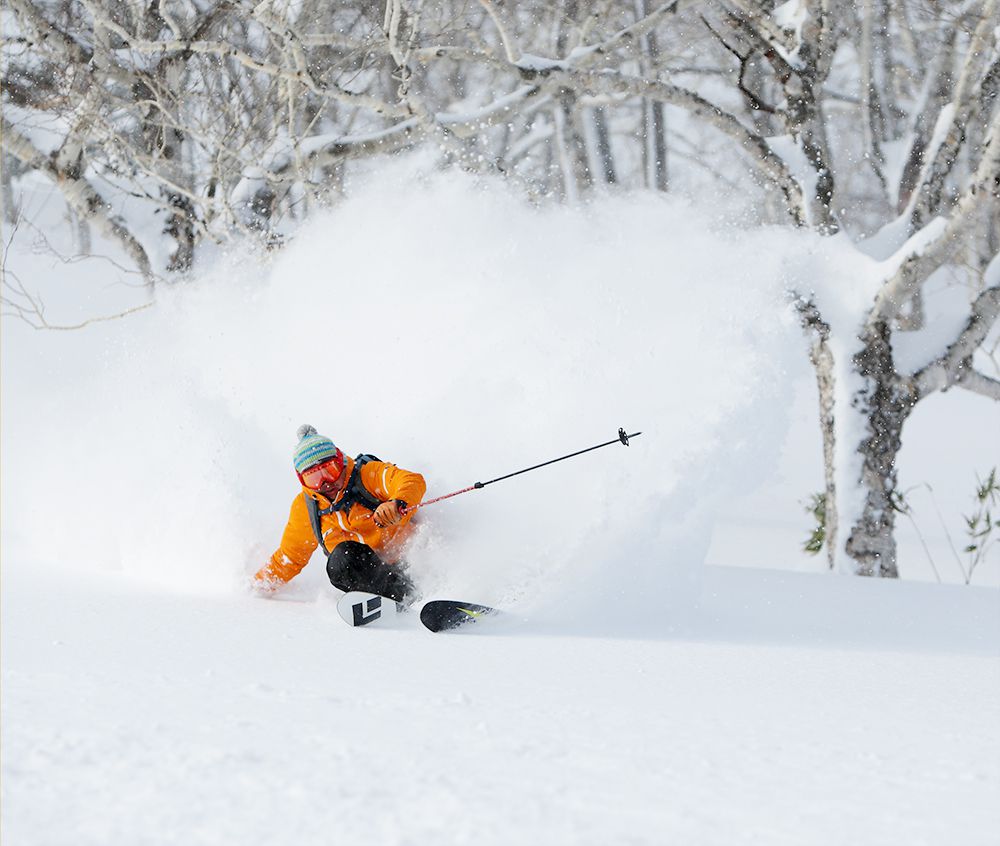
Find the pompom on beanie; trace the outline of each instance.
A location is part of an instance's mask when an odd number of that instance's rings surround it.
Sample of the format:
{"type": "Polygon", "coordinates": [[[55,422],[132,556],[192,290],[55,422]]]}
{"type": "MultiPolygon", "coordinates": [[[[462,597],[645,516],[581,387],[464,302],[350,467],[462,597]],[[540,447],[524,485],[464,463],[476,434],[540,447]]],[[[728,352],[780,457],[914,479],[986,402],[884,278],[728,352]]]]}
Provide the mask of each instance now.
{"type": "Polygon", "coordinates": [[[341,452],[336,446],[331,439],[318,434],[316,429],[307,423],[297,429],[298,444],[293,454],[293,462],[296,472],[300,473],[315,465],[339,456],[343,460],[341,452]]]}

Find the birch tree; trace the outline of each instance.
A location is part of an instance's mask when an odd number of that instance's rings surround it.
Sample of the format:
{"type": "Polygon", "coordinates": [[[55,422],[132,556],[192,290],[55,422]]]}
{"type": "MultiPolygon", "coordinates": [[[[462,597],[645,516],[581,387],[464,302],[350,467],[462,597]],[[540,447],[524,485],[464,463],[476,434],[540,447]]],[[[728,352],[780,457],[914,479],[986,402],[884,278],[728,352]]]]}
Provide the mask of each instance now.
{"type": "MultiPolygon", "coordinates": [[[[858,248],[884,260],[885,274],[870,306],[849,326],[834,327],[815,298],[803,289],[797,293],[802,322],[813,338],[812,360],[817,372],[825,459],[827,540],[830,566],[872,576],[898,576],[894,535],[897,491],[896,467],[903,426],[916,404],[932,393],[958,386],[1000,400],[1000,382],[976,370],[973,356],[994,326],[1000,306],[1000,263],[977,222],[986,220],[986,231],[995,232],[1000,220],[1000,110],[997,105],[998,50],[995,0],[969,6],[970,31],[958,68],[949,67],[954,36],[946,34],[944,66],[932,67],[927,80],[929,95],[908,143],[906,202],[899,217],[858,248]],[[926,364],[912,372],[900,371],[894,359],[893,333],[924,328],[922,294],[931,276],[969,246],[981,249],[976,294],[961,331],[928,351],[926,364]],[[927,136],[927,116],[935,106],[934,131],[927,136]],[[961,160],[967,162],[965,173],[957,171],[961,160]],[[954,75],[956,82],[950,88],[943,83],[954,75]]],[[[773,68],[785,94],[785,107],[778,110],[795,150],[809,167],[799,178],[809,205],[799,217],[825,235],[839,230],[834,163],[820,98],[838,36],[838,25],[822,1],[782,7],[785,16],[765,15],[759,8],[731,7],[724,12],[736,32],[750,44],[769,45],[773,68]]],[[[883,190],[890,191],[878,151],[874,127],[877,104],[894,105],[891,91],[876,99],[871,49],[862,50],[859,107],[865,149],[883,190]]],[[[872,39],[870,24],[862,30],[862,41],[872,39]]],[[[873,7],[865,5],[861,14],[871,16],[873,7]]]]}
{"type": "MultiPolygon", "coordinates": [[[[894,529],[897,492],[896,465],[903,425],[917,403],[932,393],[958,387],[1000,400],[1000,382],[975,369],[973,357],[995,324],[1000,306],[1000,262],[995,252],[1000,206],[1000,109],[997,92],[1000,73],[996,0],[984,0],[961,8],[969,30],[954,54],[951,34],[939,39],[960,62],[932,68],[924,86],[930,93],[919,114],[936,111],[932,134],[918,124],[908,140],[907,172],[917,171],[901,214],[870,239],[855,237],[856,249],[883,260],[884,275],[868,308],[847,325],[834,326],[803,284],[795,294],[803,324],[812,337],[812,361],[816,369],[824,450],[827,548],[831,567],[868,576],[898,576],[894,529]],[[962,330],[927,352],[927,363],[913,372],[901,372],[894,362],[893,333],[920,330],[924,325],[922,294],[931,276],[969,247],[978,253],[976,292],[962,330]]],[[[701,18],[723,48],[741,62],[736,86],[753,111],[766,110],[783,134],[765,137],[760,125],[692,90],[668,82],[637,77],[618,67],[593,68],[591,60],[625,37],[626,29],[606,42],[548,62],[520,57],[515,46],[506,53],[527,79],[537,72],[565,87],[618,98],[640,97],[672,104],[730,137],[748,154],[760,177],[780,190],[790,222],[828,236],[842,232],[836,159],[851,162],[852,148],[833,149],[827,115],[833,95],[829,76],[839,45],[851,23],[836,17],[836,6],[827,0],[793,0],[780,7],[735,0],[716,3],[712,20],[701,18]],[[775,100],[745,87],[745,63],[754,53],[765,57],[770,67],[768,88],[775,100]]],[[[874,7],[866,6],[859,85],[864,91],[854,101],[862,125],[861,150],[886,195],[890,190],[876,139],[890,141],[888,122],[874,118],[874,110],[897,108],[895,92],[876,89],[871,22],[874,7]]],[[[680,5],[672,2],[636,25],[633,33],[680,5]]]]}

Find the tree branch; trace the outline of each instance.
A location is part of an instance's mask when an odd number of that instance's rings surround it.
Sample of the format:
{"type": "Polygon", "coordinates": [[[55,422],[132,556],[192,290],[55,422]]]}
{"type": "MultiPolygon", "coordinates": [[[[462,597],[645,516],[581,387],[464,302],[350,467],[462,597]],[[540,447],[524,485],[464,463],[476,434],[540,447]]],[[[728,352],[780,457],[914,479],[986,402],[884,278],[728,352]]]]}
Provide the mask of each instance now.
{"type": "Polygon", "coordinates": [[[941,143],[929,158],[922,173],[915,204],[911,214],[912,226],[917,229],[939,211],[946,178],[950,172],[966,139],[966,128],[977,112],[979,105],[979,94],[983,80],[981,70],[989,52],[988,45],[993,30],[996,26],[997,0],[984,0],[981,18],[973,34],[959,80],[954,89],[951,101],[952,111],[948,130],[941,143]]]}
{"type": "Polygon", "coordinates": [[[786,211],[797,226],[806,226],[808,214],[802,187],[792,175],[783,159],[772,150],[765,139],[748,128],[733,115],[693,92],[664,82],[655,82],[610,71],[592,71],[560,67],[554,67],[541,72],[552,80],[593,92],[641,97],[664,102],[680,107],[727,135],[749,154],[752,162],[770,183],[782,191],[786,201],[786,211]]]}
{"type": "Polygon", "coordinates": [[[715,30],[707,19],[703,15],[699,17],[705,26],[725,49],[737,58],[740,64],[740,70],[737,82],[737,87],[744,95],[750,104],[752,109],[762,111],[768,114],[777,114],[777,109],[767,104],[746,86],[745,79],[749,60],[753,57],[755,49],[751,47],[746,56],[727,43],[720,33],[715,30]]]}
{"type": "Polygon", "coordinates": [[[36,5],[28,0],[8,0],[9,7],[14,11],[18,18],[32,30],[36,41],[44,41],[47,49],[56,50],[66,58],[68,65],[85,65],[91,60],[91,51],[85,48],[47,19],[36,5]]]}
{"type": "Polygon", "coordinates": [[[299,83],[318,96],[327,96],[350,105],[361,106],[388,117],[407,117],[408,111],[404,108],[391,105],[377,98],[364,94],[348,91],[335,85],[329,86],[322,85],[315,80],[308,69],[291,70],[271,62],[257,59],[246,52],[226,42],[172,40],[156,41],[146,41],[132,34],[99,10],[88,0],[84,0],[95,21],[120,37],[130,49],[143,54],[170,53],[190,53],[232,58],[245,67],[278,78],[299,83]]]}
{"type": "Polygon", "coordinates": [[[39,150],[3,117],[1,123],[4,150],[17,158],[29,167],[41,171],[51,178],[61,190],[66,201],[85,219],[96,224],[105,235],[118,242],[137,265],[147,283],[152,285],[154,277],[146,250],[119,218],[112,216],[110,207],[91,184],[80,174],[73,174],[60,171],[49,157],[39,150]]]}
{"type": "Polygon", "coordinates": [[[938,390],[945,391],[955,384],[1000,400],[1000,383],[974,370],[972,364],[972,356],[985,340],[1000,314],[1000,285],[995,285],[984,290],[973,303],[968,320],[957,337],[940,357],[912,376],[918,399],[938,390]]]}
{"type": "Polygon", "coordinates": [[[508,27],[502,19],[499,12],[490,0],[480,0],[480,5],[484,8],[491,18],[499,33],[500,39],[509,63],[515,65],[521,60],[521,51],[511,36],[508,31],[508,27]]]}
{"type": "Polygon", "coordinates": [[[591,60],[601,56],[623,43],[639,43],[640,38],[658,25],[661,20],[669,13],[675,13],[684,5],[690,5],[692,0],[669,0],[642,18],[616,32],[608,38],[599,43],[587,46],[580,46],[573,50],[567,58],[567,64],[574,66],[584,66],[591,60]]]}
{"type": "Polygon", "coordinates": [[[1000,402],[1000,381],[994,379],[971,368],[963,369],[961,376],[957,382],[957,386],[1000,402]]]}
{"type": "Polygon", "coordinates": [[[987,140],[982,157],[969,185],[959,199],[949,219],[937,218],[912,237],[896,255],[900,257],[898,267],[879,292],[869,318],[869,325],[876,322],[893,320],[931,273],[947,260],[955,248],[962,243],[968,221],[982,205],[1000,206],[1000,110],[988,131],[987,140]]]}

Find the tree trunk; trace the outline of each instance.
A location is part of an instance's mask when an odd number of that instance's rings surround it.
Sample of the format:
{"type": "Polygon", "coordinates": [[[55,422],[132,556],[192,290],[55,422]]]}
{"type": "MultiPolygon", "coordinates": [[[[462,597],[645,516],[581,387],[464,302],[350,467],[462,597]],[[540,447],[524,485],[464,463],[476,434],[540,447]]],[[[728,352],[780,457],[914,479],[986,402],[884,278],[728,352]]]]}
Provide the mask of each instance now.
{"type": "Polygon", "coordinates": [[[835,387],[834,362],[827,336],[816,339],[811,355],[816,371],[824,464],[824,506],[826,543],[829,569],[834,569],[836,562],[836,552],[838,540],[838,516],[835,465],[835,387]]]}
{"type": "MultiPolygon", "coordinates": [[[[592,187],[594,180],[591,170],[590,159],[583,127],[577,93],[569,88],[564,88],[558,95],[555,113],[556,138],[562,167],[565,199],[571,203],[576,202],[581,193],[592,187]]],[[[579,11],[577,0],[565,0],[562,17],[558,27],[555,46],[556,55],[565,57],[572,43],[577,42],[579,37],[577,17],[579,11]]]]}
{"type": "Polygon", "coordinates": [[[860,96],[862,132],[864,147],[868,162],[887,197],[888,187],[885,171],[885,160],[882,150],[882,143],[885,139],[884,134],[884,121],[877,93],[878,89],[875,79],[876,51],[876,0],[864,0],[859,10],[860,20],[859,32],[860,96]]]}
{"type": "Polygon", "coordinates": [[[865,433],[857,449],[862,458],[860,483],[864,499],[845,546],[846,553],[853,560],[856,573],[863,576],[898,577],[894,532],[895,514],[898,507],[896,461],[901,444],[902,428],[917,399],[911,384],[897,375],[892,357],[891,330],[887,322],[881,321],[872,324],[862,338],[863,347],[853,358],[854,369],[865,383],[852,399],[852,409],[865,418],[865,433]]]}
{"type": "Polygon", "coordinates": [[[174,240],[177,245],[168,262],[167,271],[185,273],[191,270],[194,262],[195,248],[198,240],[194,224],[196,214],[193,203],[188,197],[165,188],[161,188],[161,195],[172,210],[163,231],[174,240]]]}
{"type": "Polygon", "coordinates": [[[180,110],[180,93],[184,90],[188,76],[182,57],[172,57],[160,63],[156,70],[157,78],[155,92],[157,108],[152,117],[152,126],[147,130],[153,137],[155,153],[160,161],[160,170],[166,175],[168,183],[160,188],[160,195],[171,210],[163,231],[175,241],[176,247],[169,260],[167,269],[173,272],[186,273],[193,267],[195,247],[198,241],[198,233],[195,226],[196,212],[191,198],[172,186],[189,189],[193,182],[186,166],[184,151],[185,135],[170,118],[170,108],[180,110]]]}
{"type": "Polygon", "coordinates": [[[643,102],[644,126],[644,156],[646,180],[647,187],[662,191],[668,190],[667,165],[667,150],[665,132],[665,108],[663,103],[653,100],[643,102]]]}
{"type": "Polygon", "coordinates": [[[585,191],[593,186],[594,179],[591,170],[586,140],[581,122],[581,117],[577,94],[566,90],[559,100],[563,118],[563,130],[565,134],[565,142],[571,157],[572,169],[577,190],[585,191]]]}
{"type": "Polygon", "coordinates": [[[839,224],[833,209],[835,185],[834,170],[829,152],[823,115],[817,102],[811,81],[805,81],[797,94],[790,95],[788,111],[791,118],[791,130],[804,156],[815,172],[815,184],[813,194],[809,199],[812,225],[820,234],[831,235],[839,232],[839,224]]]}
{"type": "Polygon", "coordinates": [[[3,155],[0,165],[0,199],[2,199],[2,218],[4,223],[13,224],[18,220],[20,212],[20,205],[14,196],[12,175],[18,161],[15,157],[3,155]]]}
{"type": "Polygon", "coordinates": [[[89,223],[86,219],[77,213],[72,206],[67,206],[67,214],[70,225],[74,232],[76,254],[82,256],[90,256],[92,251],[92,244],[91,233],[89,223]]]}
{"type": "MultiPolygon", "coordinates": [[[[647,187],[666,192],[668,186],[665,104],[657,100],[643,100],[643,158],[645,169],[647,187]]],[[[645,33],[645,55],[651,68],[656,68],[660,62],[660,49],[655,29],[645,33]]],[[[636,10],[640,18],[650,15],[649,0],[641,0],[636,10]]],[[[644,72],[655,76],[655,72],[646,67],[644,72]]]]}
{"type": "Polygon", "coordinates": [[[602,107],[595,107],[593,111],[593,121],[596,140],[597,151],[605,184],[616,184],[618,180],[605,112],[602,107]]]}
{"type": "Polygon", "coordinates": [[[914,121],[911,141],[897,190],[896,209],[898,214],[904,213],[919,185],[925,162],[925,154],[939,113],[948,100],[954,84],[953,73],[955,39],[959,28],[955,27],[949,30],[934,59],[934,67],[929,71],[932,75],[925,101],[914,121]]]}
{"type": "Polygon", "coordinates": [[[836,479],[835,378],[834,357],[829,343],[830,327],[821,317],[814,303],[810,301],[799,301],[797,305],[804,326],[813,338],[810,350],[810,359],[816,372],[823,453],[824,479],[824,541],[830,570],[835,569],[838,537],[838,517],[836,479]]]}

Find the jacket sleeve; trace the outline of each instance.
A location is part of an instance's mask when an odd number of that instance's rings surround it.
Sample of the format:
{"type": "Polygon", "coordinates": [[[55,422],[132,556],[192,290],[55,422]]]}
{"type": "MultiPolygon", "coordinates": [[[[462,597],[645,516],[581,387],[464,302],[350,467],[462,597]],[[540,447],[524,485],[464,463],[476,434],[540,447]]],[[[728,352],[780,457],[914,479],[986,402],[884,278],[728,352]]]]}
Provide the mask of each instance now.
{"type": "Polygon", "coordinates": [[[362,468],[362,481],[366,488],[383,501],[401,499],[411,506],[420,503],[426,491],[426,484],[423,477],[418,473],[402,469],[390,463],[372,461],[362,468]]]}
{"type": "Polygon", "coordinates": [[[306,566],[318,544],[312,529],[303,495],[299,493],[293,501],[280,546],[272,555],[268,563],[256,573],[255,580],[261,582],[287,582],[296,576],[306,566]]]}

